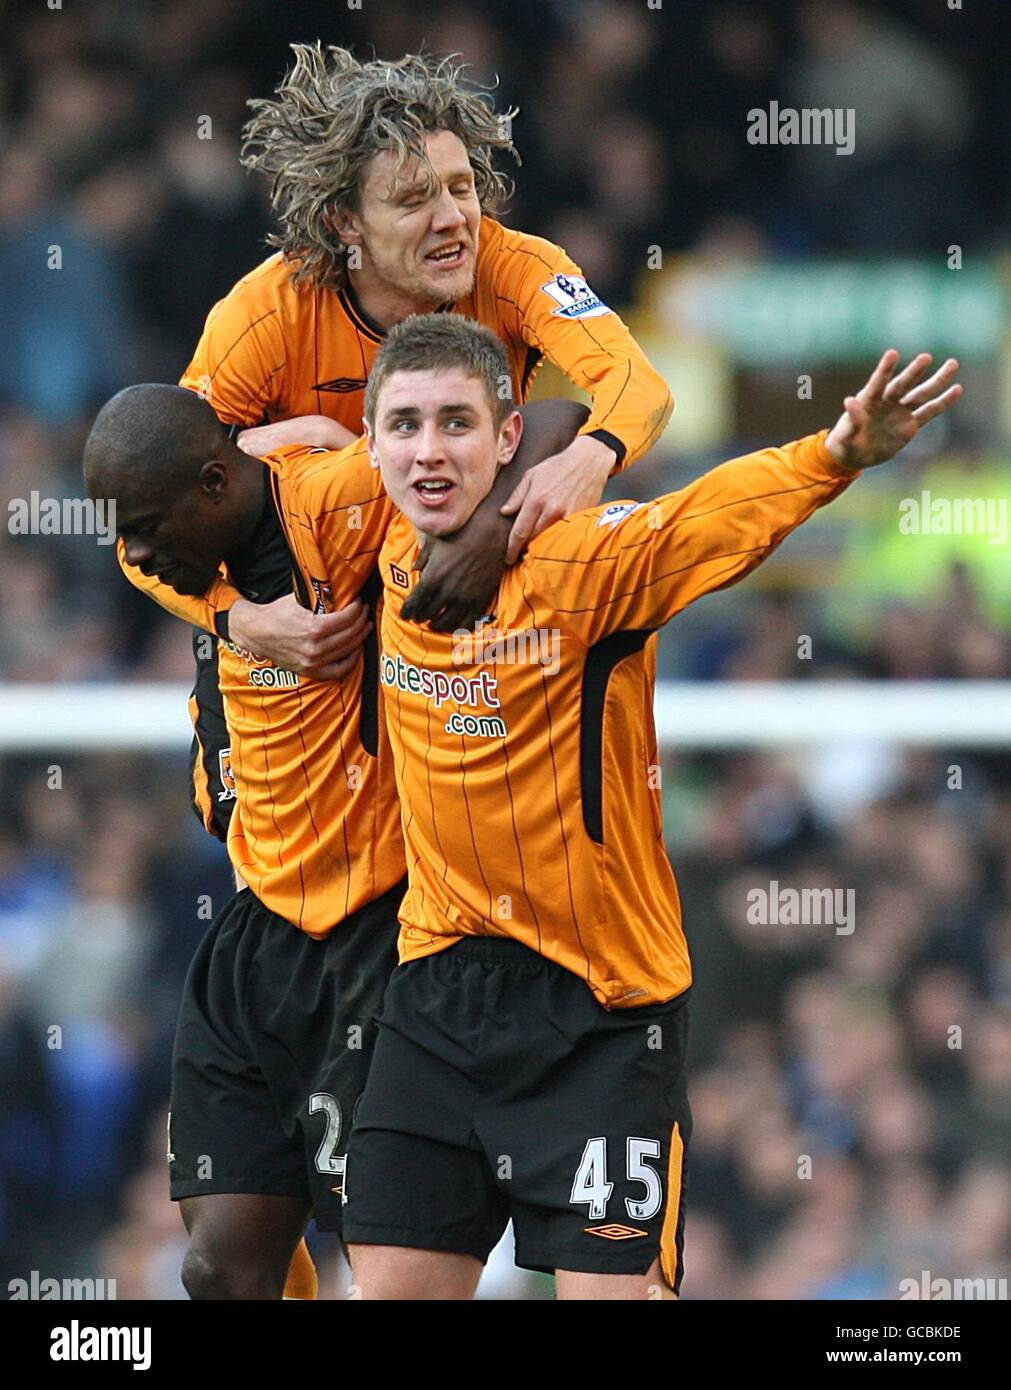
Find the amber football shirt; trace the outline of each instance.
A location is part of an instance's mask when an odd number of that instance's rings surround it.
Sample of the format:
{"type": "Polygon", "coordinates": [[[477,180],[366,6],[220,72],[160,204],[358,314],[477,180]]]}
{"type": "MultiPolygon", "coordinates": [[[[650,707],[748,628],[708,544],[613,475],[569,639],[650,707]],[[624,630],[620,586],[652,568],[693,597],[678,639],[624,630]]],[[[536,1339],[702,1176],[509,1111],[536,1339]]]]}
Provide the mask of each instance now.
{"type": "MultiPolygon", "coordinates": [[[[616,314],[599,301],[567,254],[549,241],[507,229],[489,217],[482,219],[473,294],[451,307],[496,331],[507,351],[515,400],[525,401],[538,366],[546,356],[593,397],[593,413],[581,432],[595,435],[614,448],[619,466],[635,460],[658,439],[674,407],[670,392],[616,314]]],[[[181,383],[205,396],[222,420],[247,426],[312,413],[324,414],[358,434],[362,428],[362,405],[367,376],[383,340],[382,330],[363,315],[351,290],[336,291],[292,284],[292,267],[277,253],[250,272],[210,311],[203,333],[181,383]]],[[[211,741],[197,752],[193,786],[194,802],[206,827],[219,825],[223,808],[214,804],[224,784],[215,764],[223,752],[211,741]]],[[[201,666],[191,708],[198,741],[220,722],[211,685],[213,672],[201,666]]],[[[216,612],[225,612],[238,596],[237,588],[221,580],[208,595],[216,612]]],[[[170,609],[174,600],[171,590],[162,596],[170,609]]]]}
{"type": "MultiPolygon", "coordinates": [[[[392,761],[378,688],[376,635],[371,634],[354,669],[340,681],[320,681],[279,667],[214,636],[219,648],[219,680],[231,747],[220,781],[236,797],[227,840],[231,862],[258,898],[269,908],[312,936],[324,936],[339,921],[385,892],[404,876],[404,855],[392,761]]],[[[361,592],[376,571],[379,551],[392,509],[363,449],[354,445],[337,452],[295,447],[282,449],[266,458],[271,501],[291,554],[290,580],[307,606],[321,612],[344,606],[361,592]]],[[[207,598],[189,598],[123,564],[128,577],[178,617],[214,632],[214,606],[207,598]]]]}
{"type": "Polygon", "coordinates": [[[388,533],[379,563],[385,588],[380,672],[402,806],[410,887],[401,910],[401,960],[411,961],[472,935],[511,936],[581,977],[604,1007],[640,1006],[671,999],[690,985],[691,973],[676,884],[664,847],[653,714],[656,630],[695,598],[737,581],[769,554],[789,532],[849,483],[818,436],[725,463],[681,490],[648,503],[621,502],[578,513],[544,531],[501,581],[491,622],[475,634],[437,634],[399,617],[411,585],[416,539],[410,522],[398,515],[388,533]]]}
{"type": "MultiPolygon", "coordinates": [[[[581,432],[597,435],[615,449],[618,464],[634,462],[658,440],[674,408],[671,394],[618,315],[600,302],[566,253],[549,241],[506,228],[487,216],[481,222],[473,294],[451,306],[453,311],[477,320],[497,334],[507,349],[515,401],[524,402],[539,364],[546,357],[593,398],[592,412],[581,432]]],[[[203,394],[224,421],[249,425],[307,414],[324,414],[360,433],[365,382],[384,337],[381,329],[367,320],[350,291],[292,284],[292,269],[278,252],[249,273],[210,311],[202,337],[180,383],[203,394]]]]}

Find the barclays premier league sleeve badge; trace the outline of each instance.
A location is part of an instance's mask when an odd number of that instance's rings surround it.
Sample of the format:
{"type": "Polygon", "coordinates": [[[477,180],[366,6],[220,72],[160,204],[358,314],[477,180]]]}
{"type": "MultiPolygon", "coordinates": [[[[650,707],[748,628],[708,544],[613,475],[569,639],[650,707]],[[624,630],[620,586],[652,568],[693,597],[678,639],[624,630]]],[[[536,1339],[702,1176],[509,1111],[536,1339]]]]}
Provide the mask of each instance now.
{"type": "Polygon", "coordinates": [[[626,501],[612,504],[606,507],[598,518],[596,528],[607,526],[614,528],[622,522],[631,514],[640,507],[641,503],[634,501],[626,501]]]}
{"type": "Polygon", "coordinates": [[[554,315],[572,319],[598,317],[614,312],[598,298],[583,278],[575,275],[558,274],[547,283],[541,286],[541,290],[551,298],[557,306],[553,311],[554,315]]]}

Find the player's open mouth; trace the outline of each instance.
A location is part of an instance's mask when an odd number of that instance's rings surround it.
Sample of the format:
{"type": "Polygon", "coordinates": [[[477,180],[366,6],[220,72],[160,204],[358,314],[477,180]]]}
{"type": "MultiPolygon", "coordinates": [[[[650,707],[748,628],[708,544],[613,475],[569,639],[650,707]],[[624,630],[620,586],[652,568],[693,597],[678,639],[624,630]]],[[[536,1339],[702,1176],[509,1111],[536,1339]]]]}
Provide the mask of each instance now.
{"type": "Polygon", "coordinates": [[[440,248],[426,256],[426,262],[444,269],[455,269],[463,265],[466,254],[466,249],[462,243],[457,242],[440,248]]]}
{"type": "Polygon", "coordinates": [[[426,507],[434,508],[444,505],[454,489],[456,485],[448,480],[437,479],[433,480],[422,480],[412,485],[416,495],[426,507]]]}

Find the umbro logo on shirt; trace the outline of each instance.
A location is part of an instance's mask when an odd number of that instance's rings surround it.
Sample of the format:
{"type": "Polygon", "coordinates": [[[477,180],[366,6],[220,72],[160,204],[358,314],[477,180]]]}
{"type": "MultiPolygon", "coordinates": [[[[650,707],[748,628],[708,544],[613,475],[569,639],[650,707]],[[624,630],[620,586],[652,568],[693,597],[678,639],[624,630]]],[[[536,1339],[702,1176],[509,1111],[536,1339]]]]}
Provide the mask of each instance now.
{"type": "Polygon", "coordinates": [[[318,391],[327,391],[341,393],[348,393],[364,389],[366,385],[366,380],[340,377],[327,382],[316,383],[312,389],[318,391]]]}
{"type": "Polygon", "coordinates": [[[390,572],[393,583],[400,587],[406,588],[410,587],[410,579],[408,574],[399,566],[391,563],[390,568],[390,572]]]}

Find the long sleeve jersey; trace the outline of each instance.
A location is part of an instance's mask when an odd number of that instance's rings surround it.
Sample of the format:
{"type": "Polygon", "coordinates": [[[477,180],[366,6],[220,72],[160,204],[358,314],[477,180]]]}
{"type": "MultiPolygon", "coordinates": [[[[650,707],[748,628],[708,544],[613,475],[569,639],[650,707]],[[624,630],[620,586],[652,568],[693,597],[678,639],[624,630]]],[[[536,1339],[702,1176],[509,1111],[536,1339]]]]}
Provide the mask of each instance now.
{"type": "MultiPolygon", "coordinates": [[[[377,633],[364,642],[361,659],[341,681],[322,681],[276,666],[215,635],[206,638],[218,646],[218,678],[227,728],[227,745],[197,750],[195,795],[202,811],[212,816],[215,796],[229,795],[234,809],[228,828],[227,848],[233,866],[264,905],[310,935],[324,937],[336,924],[392,887],[405,873],[399,806],[378,684],[377,633]]],[[[245,554],[229,558],[229,573],[241,589],[251,584],[271,598],[295,587],[304,605],[322,613],[348,604],[375,580],[379,549],[393,510],[363,449],[354,444],[341,452],[289,446],[266,457],[264,509],[256,533],[245,554]]],[[[215,610],[208,598],[189,598],[123,564],[129,579],[178,617],[214,633],[215,610]]],[[[190,708],[200,742],[202,711],[195,697],[190,708]]]]}
{"type": "Polygon", "coordinates": [[[674,998],[690,984],[691,972],[676,883],[664,847],[653,709],[656,631],[694,599],[738,581],[771,553],[787,534],[846,487],[852,476],[833,461],[819,435],[731,461],[653,503],[620,502],[577,513],[545,530],[501,581],[490,622],[475,633],[441,634],[402,620],[399,612],[411,588],[416,539],[412,526],[399,515],[387,534],[379,563],[385,591],[380,674],[402,808],[410,887],[401,909],[401,959],[410,962],[473,935],[511,936],[581,977],[605,1008],[642,1006],[674,998]]]}

